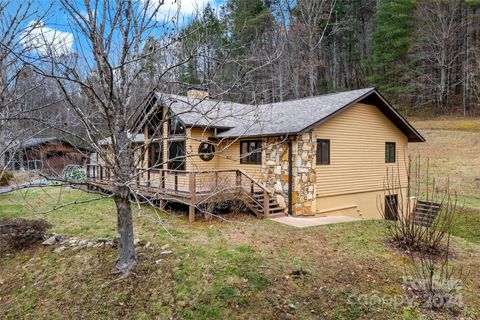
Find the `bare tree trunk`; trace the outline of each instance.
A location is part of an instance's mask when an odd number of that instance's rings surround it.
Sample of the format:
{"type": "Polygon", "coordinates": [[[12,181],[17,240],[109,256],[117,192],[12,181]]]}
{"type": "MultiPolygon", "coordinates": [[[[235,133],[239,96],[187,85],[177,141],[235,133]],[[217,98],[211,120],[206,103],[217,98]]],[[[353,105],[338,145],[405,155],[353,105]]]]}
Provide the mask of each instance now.
{"type": "Polygon", "coordinates": [[[117,210],[117,225],[119,237],[118,248],[118,259],[116,265],[116,267],[120,272],[127,273],[135,267],[136,263],[136,255],[134,243],[133,222],[130,201],[130,190],[127,186],[118,187],[117,194],[114,198],[117,210]]]}
{"type": "MultiPolygon", "coordinates": [[[[25,170],[24,157],[23,146],[20,146],[19,150],[18,151],[19,170],[19,171],[24,172],[25,170]]],[[[27,164],[28,166],[28,161],[27,164]]]]}

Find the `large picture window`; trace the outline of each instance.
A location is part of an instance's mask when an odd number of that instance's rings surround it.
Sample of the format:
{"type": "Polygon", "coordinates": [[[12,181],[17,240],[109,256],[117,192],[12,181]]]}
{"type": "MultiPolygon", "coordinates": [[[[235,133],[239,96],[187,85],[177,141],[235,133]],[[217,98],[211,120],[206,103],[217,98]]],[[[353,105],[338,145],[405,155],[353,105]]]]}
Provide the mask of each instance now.
{"type": "Polygon", "coordinates": [[[162,167],[163,157],[161,142],[152,142],[149,147],[149,156],[148,167],[151,168],[160,168],[162,167]]]}
{"type": "Polygon", "coordinates": [[[395,163],[396,161],[396,146],[395,142],[386,142],[385,145],[385,162],[388,163],[395,163]]]}
{"type": "Polygon", "coordinates": [[[155,136],[161,136],[163,135],[162,120],[162,113],[161,109],[153,115],[149,120],[147,124],[147,131],[148,137],[149,139],[155,136]]]}
{"type": "Polygon", "coordinates": [[[261,164],[262,162],[262,154],[261,147],[262,149],[262,144],[261,140],[254,140],[250,141],[241,141],[240,144],[240,163],[243,164],[261,164]]]}
{"type": "Polygon", "coordinates": [[[185,127],[181,120],[177,117],[175,116],[173,116],[169,118],[169,134],[172,135],[185,135],[186,131],[185,127]]]}
{"type": "Polygon", "coordinates": [[[185,170],[186,168],[186,162],[185,141],[173,141],[169,143],[168,156],[168,168],[172,170],[185,170]]]}
{"type": "Polygon", "coordinates": [[[316,157],[317,155],[316,164],[319,165],[329,165],[330,163],[330,140],[324,139],[318,139],[317,142],[317,152],[316,157]]]}

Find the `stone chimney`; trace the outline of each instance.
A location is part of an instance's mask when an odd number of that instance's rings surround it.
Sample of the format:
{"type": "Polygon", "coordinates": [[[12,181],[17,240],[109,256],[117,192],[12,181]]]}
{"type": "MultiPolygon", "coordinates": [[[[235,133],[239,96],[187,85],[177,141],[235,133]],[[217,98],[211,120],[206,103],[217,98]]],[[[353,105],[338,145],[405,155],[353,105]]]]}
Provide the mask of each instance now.
{"type": "Polygon", "coordinates": [[[209,97],[209,93],[207,88],[202,86],[191,86],[187,88],[187,97],[195,98],[200,99],[208,99],[209,97]]]}

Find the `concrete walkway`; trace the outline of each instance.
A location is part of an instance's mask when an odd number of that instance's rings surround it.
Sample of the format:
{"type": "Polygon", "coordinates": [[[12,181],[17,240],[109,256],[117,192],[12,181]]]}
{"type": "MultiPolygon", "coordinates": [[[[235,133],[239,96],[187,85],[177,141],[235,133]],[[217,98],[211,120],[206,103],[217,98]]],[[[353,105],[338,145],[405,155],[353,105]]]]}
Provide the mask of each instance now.
{"type": "Polygon", "coordinates": [[[303,228],[322,225],[342,223],[347,222],[360,221],[363,219],[358,218],[343,216],[335,216],[313,217],[296,217],[286,216],[284,217],[271,218],[270,220],[274,221],[291,226],[299,228],[303,228]]]}

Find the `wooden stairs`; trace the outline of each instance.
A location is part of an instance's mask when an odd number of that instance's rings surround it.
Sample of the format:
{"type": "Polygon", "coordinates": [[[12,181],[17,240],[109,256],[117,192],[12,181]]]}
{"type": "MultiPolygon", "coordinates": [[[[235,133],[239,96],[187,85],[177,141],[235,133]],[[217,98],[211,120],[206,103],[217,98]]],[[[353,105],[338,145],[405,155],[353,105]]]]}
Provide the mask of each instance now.
{"type": "MultiPolygon", "coordinates": [[[[269,201],[267,213],[266,218],[285,216],[285,210],[279,206],[279,205],[275,198],[269,197],[269,201]]],[[[254,201],[251,201],[252,206],[253,204],[253,209],[254,213],[258,215],[261,214],[263,215],[264,209],[264,205],[265,197],[263,192],[258,191],[253,193],[253,195],[254,201]]]]}

